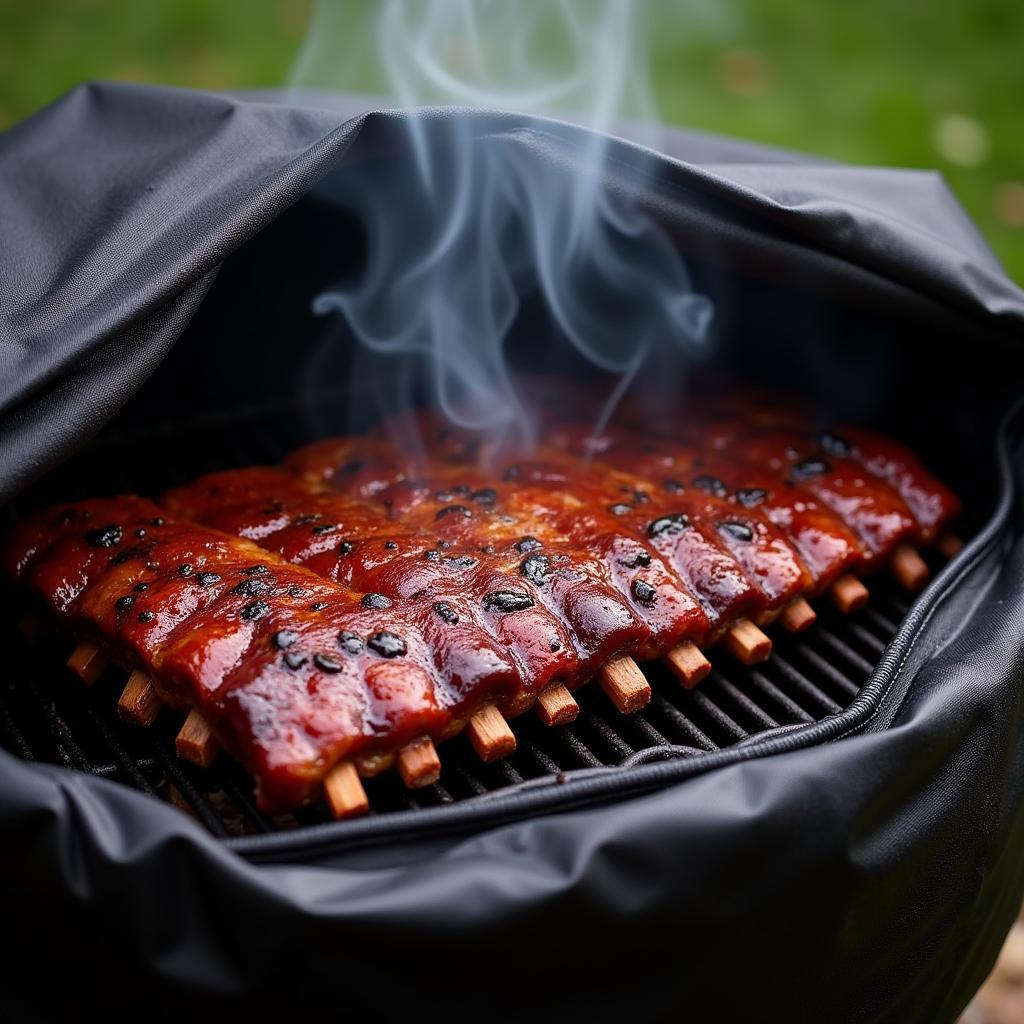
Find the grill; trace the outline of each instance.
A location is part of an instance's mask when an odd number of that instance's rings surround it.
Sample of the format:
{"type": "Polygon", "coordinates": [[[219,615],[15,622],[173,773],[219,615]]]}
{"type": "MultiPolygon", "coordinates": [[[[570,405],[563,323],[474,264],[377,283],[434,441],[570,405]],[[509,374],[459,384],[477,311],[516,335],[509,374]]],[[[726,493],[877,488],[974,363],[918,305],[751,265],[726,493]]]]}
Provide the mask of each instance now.
{"type": "MultiPolygon", "coordinates": [[[[655,691],[651,704],[641,712],[624,717],[596,684],[576,691],[582,712],[570,727],[548,728],[528,714],[514,722],[519,747],[512,756],[489,765],[480,762],[463,736],[444,744],[440,783],[412,792],[391,771],[365,783],[375,815],[399,815],[413,809],[434,809],[440,822],[445,807],[515,790],[667,758],[700,758],[772,732],[816,722],[845,709],[854,700],[908,610],[906,597],[889,578],[878,577],[871,583],[872,601],[855,616],[843,616],[820,603],[818,622],[806,633],[795,637],[773,629],[775,648],[769,662],[746,669],[721,652],[709,678],[689,693],[657,663],[644,668],[655,691]]],[[[165,709],[149,730],[123,724],[115,710],[125,677],[114,669],[88,693],[63,665],[69,651],[51,643],[29,644],[8,625],[7,650],[13,653],[0,697],[0,742],[16,755],[103,776],[175,804],[201,822],[215,836],[225,839],[299,829],[331,820],[324,806],[311,806],[292,815],[269,818],[256,808],[248,775],[230,757],[220,757],[209,770],[199,769],[176,758],[173,745],[180,718],[165,709]]],[[[277,460],[309,437],[306,419],[292,408],[264,408],[191,421],[186,428],[164,424],[140,433],[106,435],[44,481],[12,511],[60,499],[129,491],[153,493],[212,469],[277,460]]]]}
{"type": "MultiPolygon", "coordinates": [[[[598,686],[580,688],[581,718],[567,729],[546,730],[530,716],[515,723],[520,748],[508,761],[482,767],[459,737],[441,747],[444,769],[438,788],[406,794],[392,775],[368,782],[372,814],[327,824],[322,808],[270,821],[253,808],[250,781],[227,757],[203,773],[173,755],[176,716],[163,710],[151,730],[123,725],[113,710],[122,681],[110,674],[87,693],[63,666],[71,645],[50,636],[29,645],[15,630],[16,602],[1,619],[0,746],[0,873],[5,932],[16,937],[0,967],[6,1017],[69,1019],[85,1005],[103,1006],[108,1017],[209,1018],[215,1007],[259,1019],[337,1005],[375,1019],[421,1019],[440,1004],[451,1018],[547,1022],[623,1019],[953,1021],[987,973],[1024,892],[1024,695],[1021,419],[996,420],[1021,388],[1024,303],[935,174],[845,167],[665,128],[657,142],[673,161],[609,142],[608,192],[664,225],[700,292],[714,300],[720,341],[694,361],[732,381],[814,395],[837,421],[865,422],[907,442],[967,501],[975,541],[914,606],[882,575],[871,581],[872,605],[847,621],[820,602],[816,628],[797,638],[773,628],[774,658],[750,671],[716,651],[716,673],[690,694],[654,668],[654,704],[633,718],[619,716],[598,686]]],[[[396,110],[351,121],[285,94],[259,105],[199,92],[93,83],[3,136],[0,193],[14,212],[0,322],[5,337],[0,482],[16,516],[53,501],[130,491],[153,495],[204,470],[275,460],[304,440],[347,429],[401,378],[370,380],[351,338],[312,313],[310,298],[362,273],[370,255],[358,192],[348,186],[364,170],[403,197],[413,159],[406,116],[396,110]],[[336,381],[346,392],[299,410],[261,398],[304,394],[336,381]],[[141,389],[91,443],[52,469],[137,389],[141,389]],[[48,474],[28,492],[23,481],[43,466],[48,474]]],[[[523,116],[466,111],[472,145],[544,179],[570,173],[593,148],[586,130],[523,116]]],[[[513,369],[542,374],[593,374],[568,352],[531,291],[506,349],[513,369]]],[[[423,138],[439,152],[450,144],[451,114],[426,117],[423,138]]],[[[696,380],[659,371],[649,381],[681,391],[696,380]]],[[[365,98],[341,97],[347,112],[365,111],[365,98]]]]}

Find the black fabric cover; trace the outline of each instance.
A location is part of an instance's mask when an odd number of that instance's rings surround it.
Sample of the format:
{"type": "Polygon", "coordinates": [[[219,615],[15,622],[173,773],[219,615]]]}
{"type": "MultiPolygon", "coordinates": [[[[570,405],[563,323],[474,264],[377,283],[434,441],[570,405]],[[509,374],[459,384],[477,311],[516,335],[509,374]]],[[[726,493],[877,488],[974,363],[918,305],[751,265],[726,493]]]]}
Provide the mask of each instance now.
{"type": "MultiPolygon", "coordinates": [[[[206,1011],[266,1013],[307,1003],[388,1020],[442,1012],[457,1020],[952,1021],[988,971],[1024,890],[1024,630],[1021,422],[1009,417],[990,471],[1001,497],[992,518],[964,553],[930,586],[854,706],[827,722],[721,753],[696,772],[686,761],[669,761],[492,798],[439,829],[412,815],[385,840],[367,825],[320,828],[303,838],[224,845],[173,809],[109,782],[0,754],[0,893],[8,950],[0,960],[1,996],[14,1018],[37,1019],[102,1008],[107,1015],[170,1017],[200,998],[206,1011]]],[[[0,495],[11,497],[82,444],[154,373],[200,303],[221,262],[333,170],[362,154],[385,152],[404,114],[243,100],[165,89],[89,84],[0,138],[0,495]]],[[[938,177],[929,173],[848,168],[714,138],[664,131],[654,166],[626,141],[614,145],[616,185],[637,190],[682,239],[713,230],[719,262],[787,277],[921,326],[963,333],[998,373],[1000,352],[1019,352],[1024,335],[1024,296],[1006,277],[938,177]]],[[[572,161],[582,129],[510,115],[470,113],[478,135],[529,149],[540,162],[572,161]]]]}

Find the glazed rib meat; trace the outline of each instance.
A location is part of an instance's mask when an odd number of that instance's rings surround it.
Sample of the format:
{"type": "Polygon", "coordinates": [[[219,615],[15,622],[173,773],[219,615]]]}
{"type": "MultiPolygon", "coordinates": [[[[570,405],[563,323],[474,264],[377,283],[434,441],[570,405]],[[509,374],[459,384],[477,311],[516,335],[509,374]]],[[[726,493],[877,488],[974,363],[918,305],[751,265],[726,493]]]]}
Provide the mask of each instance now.
{"type": "Polygon", "coordinates": [[[650,660],[693,644],[707,648],[745,619],[766,623],[799,598],[819,596],[843,575],[878,567],[904,542],[930,543],[957,512],[956,499],[899,444],[862,430],[824,431],[801,414],[766,401],[755,407],[707,398],[656,434],[639,429],[627,405],[619,423],[594,433],[583,402],[549,403],[541,443],[526,453],[497,450],[427,414],[415,417],[426,459],[408,460],[381,432],[374,436],[328,439],[295,452],[284,465],[217,472],[166,493],[158,504],[133,496],[61,506],[20,522],[6,548],[6,570],[37,594],[72,634],[99,642],[117,664],[149,673],[163,701],[178,709],[195,708],[257,779],[259,800],[268,811],[290,808],[312,799],[332,766],[342,758],[382,766],[405,744],[418,738],[448,739],[482,706],[493,702],[508,716],[522,713],[549,685],[580,686],[621,655],[650,660]]]}
{"type": "Polygon", "coordinates": [[[320,487],[270,468],[216,473],[166,494],[165,505],[181,515],[254,540],[285,558],[409,609],[422,605],[429,622],[438,619],[437,602],[448,606],[514,654],[527,697],[555,678],[571,687],[588,679],[614,654],[663,650],[682,639],[704,639],[710,624],[698,601],[680,585],[658,554],[640,540],[610,532],[611,514],[585,514],[581,500],[561,501],[550,491],[499,484],[492,487],[471,487],[465,474],[452,473],[423,482],[402,479],[366,500],[339,493],[317,493],[320,487]],[[269,487],[280,496],[273,507],[257,496],[269,487]],[[657,589],[661,601],[650,602],[647,588],[657,589]]]}
{"type": "MultiPolygon", "coordinates": [[[[518,526],[569,540],[576,549],[585,548],[605,564],[611,577],[649,620],[661,611],[663,596],[683,592],[702,608],[712,634],[742,615],[776,608],[802,591],[810,580],[797,554],[774,526],[757,511],[739,510],[716,496],[698,492],[669,494],[652,488],[636,475],[604,469],[600,471],[556,451],[543,451],[535,458],[501,463],[496,469],[486,470],[461,448],[445,448],[453,433],[445,427],[442,442],[430,444],[437,436],[427,428],[422,436],[437,461],[431,468],[436,489],[409,486],[411,467],[397,472],[393,489],[377,491],[376,499],[385,502],[402,501],[403,516],[416,515],[422,522],[445,512],[431,503],[443,497],[490,482],[492,520],[513,519],[518,526]]],[[[337,493],[356,494],[361,484],[347,468],[356,464],[364,473],[372,456],[348,439],[321,442],[293,454],[286,465],[311,487],[327,485],[337,493]]],[[[455,521],[464,543],[475,534],[470,521],[480,513],[467,508],[455,521]]],[[[671,630],[654,631],[653,644],[663,649],[671,630]]],[[[703,640],[703,632],[690,630],[674,637],[703,640]]]]}
{"type": "Polygon", "coordinates": [[[117,664],[149,673],[165,703],[199,709],[228,750],[244,762],[257,781],[260,802],[270,812],[293,807],[311,798],[333,763],[341,758],[382,747],[392,749],[421,734],[443,736],[468,713],[480,694],[514,690],[517,676],[504,653],[471,637],[458,645],[465,673],[473,675],[480,692],[461,693],[433,669],[428,640],[401,610],[365,602],[341,584],[281,560],[251,542],[173,519],[147,500],[129,497],[60,506],[24,521],[6,546],[5,568],[31,588],[72,632],[101,642],[117,664]]]}

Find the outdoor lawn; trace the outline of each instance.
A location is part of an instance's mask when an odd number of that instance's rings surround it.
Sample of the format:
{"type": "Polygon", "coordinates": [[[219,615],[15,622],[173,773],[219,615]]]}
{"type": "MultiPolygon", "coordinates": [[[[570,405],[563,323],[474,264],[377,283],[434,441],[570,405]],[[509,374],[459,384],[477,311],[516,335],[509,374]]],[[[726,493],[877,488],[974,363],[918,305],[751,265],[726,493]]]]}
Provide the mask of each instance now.
{"type": "MultiPolygon", "coordinates": [[[[1024,6],[1019,0],[917,0],[808,3],[793,0],[647,0],[654,31],[651,60],[657,99],[665,121],[811,151],[850,162],[939,168],[1018,283],[1024,281],[1024,6]]],[[[0,129],[4,129],[84,79],[107,78],[219,89],[274,86],[285,82],[301,48],[311,10],[310,0],[146,0],[41,0],[0,0],[0,129]]],[[[368,65],[347,67],[342,81],[371,91],[381,84],[368,65]]],[[[345,17],[354,20],[367,10],[368,0],[347,4],[345,17]]]]}

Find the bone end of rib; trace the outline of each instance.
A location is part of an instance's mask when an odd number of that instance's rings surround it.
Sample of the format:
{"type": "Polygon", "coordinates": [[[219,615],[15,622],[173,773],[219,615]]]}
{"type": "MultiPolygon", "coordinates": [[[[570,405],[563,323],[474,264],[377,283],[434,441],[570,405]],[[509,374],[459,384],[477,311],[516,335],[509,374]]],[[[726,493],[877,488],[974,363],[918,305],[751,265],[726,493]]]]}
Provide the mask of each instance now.
{"type": "Polygon", "coordinates": [[[181,758],[200,767],[207,768],[213,763],[218,751],[218,743],[209,725],[199,712],[193,708],[187,717],[176,738],[176,751],[181,758]]]}
{"type": "Polygon", "coordinates": [[[630,714],[646,706],[651,701],[652,691],[649,683],[633,658],[627,655],[620,655],[603,666],[598,675],[598,682],[620,712],[624,714],[630,714]]]}
{"type": "Polygon", "coordinates": [[[78,676],[81,681],[87,686],[93,685],[102,675],[108,666],[108,661],[97,645],[86,640],[77,646],[67,661],[67,667],[78,676]]]}
{"type": "Polygon", "coordinates": [[[334,766],[324,780],[324,793],[332,815],[336,819],[350,818],[365,814],[369,809],[369,802],[355,765],[350,761],[342,761],[334,766]]]}
{"type": "Polygon", "coordinates": [[[136,670],[131,673],[118,702],[118,712],[122,718],[141,726],[150,726],[156,718],[162,706],[162,702],[149,676],[140,670],[136,670]]]}
{"type": "Polygon", "coordinates": [[[891,571],[902,586],[908,591],[916,591],[922,588],[930,577],[930,572],[927,565],[917,550],[909,544],[899,544],[894,551],[890,560],[891,571]]]}
{"type": "Polygon", "coordinates": [[[424,736],[412,741],[400,750],[397,758],[398,770],[406,787],[414,789],[432,785],[438,781],[441,771],[441,762],[437,751],[430,737],[424,736]]]}
{"type": "Polygon", "coordinates": [[[700,649],[691,641],[683,641],[668,651],[664,657],[665,663],[687,688],[692,688],[702,681],[711,670],[711,664],[700,649]]]}
{"type": "Polygon", "coordinates": [[[493,704],[484,706],[473,715],[467,724],[466,731],[472,745],[478,756],[485,762],[490,762],[509,755],[516,750],[515,736],[501,712],[493,704]]]}
{"type": "Polygon", "coordinates": [[[845,574],[835,581],[829,591],[829,596],[832,602],[839,611],[844,614],[852,614],[864,606],[869,599],[870,593],[861,580],[850,574],[845,574]]]}
{"type": "Polygon", "coordinates": [[[770,657],[772,649],[772,641],[761,629],[748,619],[743,618],[736,621],[725,633],[724,642],[729,652],[743,664],[749,666],[763,662],[770,657]]]}
{"type": "Polygon", "coordinates": [[[790,602],[783,610],[779,620],[783,627],[790,633],[799,633],[813,625],[818,615],[805,598],[799,597],[790,602]]]}
{"type": "Polygon", "coordinates": [[[575,720],[579,713],[579,705],[568,689],[562,683],[553,683],[540,692],[535,705],[536,713],[543,723],[548,726],[557,726],[569,724],[575,720]]]}

